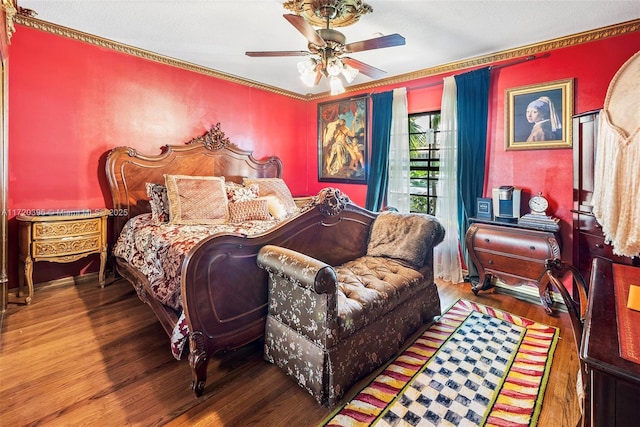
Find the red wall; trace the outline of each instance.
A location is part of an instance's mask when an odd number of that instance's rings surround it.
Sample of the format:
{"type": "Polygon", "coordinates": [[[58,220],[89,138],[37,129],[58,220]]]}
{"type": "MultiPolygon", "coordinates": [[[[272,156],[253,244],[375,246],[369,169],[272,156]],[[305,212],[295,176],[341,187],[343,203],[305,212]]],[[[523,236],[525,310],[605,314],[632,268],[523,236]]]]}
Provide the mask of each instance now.
{"type": "MultiPolygon", "coordinates": [[[[9,278],[12,286],[16,284],[17,255],[16,214],[38,209],[111,207],[111,200],[104,171],[106,152],[116,146],[131,146],[144,153],[157,154],[164,144],[179,144],[203,133],[218,121],[228,137],[241,148],[253,151],[256,158],[277,154],[284,162],[284,177],[294,194],[306,194],[306,173],[307,146],[301,142],[305,136],[306,111],[305,102],[124,54],[18,25],[10,46],[9,95],[9,178],[8,182],[9,234],[9,278]]],[[[69,266],[36,262],[33,281],[39,282],[81,272],[87,268],[87,260],[80,260],[69,266]]],[[[90,263],[89,269],[96,270],[97,256],[90,263]]]]}
{"type": "MultiPolygon", "coordinates": [[[[10,46],[9,93],[9,259],[10,287],[16,284],[17,247],[15,215],[21,211],[37,209],[110,207],[111,203],[104,171],[105,154],[114,146],[131,146],[144,153],[155,154],[162,145],[186,142],[218,122],[229,138],[242,148],[252,150],[257,158],[276,154],[284,161],[284,178],[295,195],[314,194],[323,186],[339,187],[357,203],[364,205],[367,186],[317,182],[317,104],[328,99],[305,102],[120,53],[18,25],[10,46]]],[[[541,191],[549,198],[554,215],[562,219],[563,258],[570,259],[571,253],[572,155],[570,150],[504,151],[504,91],[508,88],[574,77],[574,112],[578,113],[602,107],[608,84],[618,68],[640,48],[640,32],[631,34],[552,51],[549,57],[493,71],[490,99],[487,188],[511,183],[525,190],[524,206],[530,194],[541,191]]],[[[407,86],[410,113],[440,109],[443,74],[375,90],[380,92],[400,86],[407,86]]],[[[66,265],[36,263],[33,281],[38,282],[97,269],[97,258],[66,265]]]]}

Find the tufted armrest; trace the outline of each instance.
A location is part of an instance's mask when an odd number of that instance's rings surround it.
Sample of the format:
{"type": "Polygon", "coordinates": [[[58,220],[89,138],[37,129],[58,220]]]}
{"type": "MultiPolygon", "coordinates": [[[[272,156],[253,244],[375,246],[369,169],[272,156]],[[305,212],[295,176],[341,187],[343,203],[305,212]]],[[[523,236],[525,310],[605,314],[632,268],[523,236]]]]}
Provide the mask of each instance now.
{"type": "Polygon", "coordinates": [[[335,270],[327,264],[314,258],[292,250],[272,245],[266,245],[258,252],[257,265],[269,272],[269,316],[281,324],[287,325],[294,330],[302,332],[316,344],[331,347],[337,337],[337,324],[338,320],[337,307],[337,278],[335,270]]]}

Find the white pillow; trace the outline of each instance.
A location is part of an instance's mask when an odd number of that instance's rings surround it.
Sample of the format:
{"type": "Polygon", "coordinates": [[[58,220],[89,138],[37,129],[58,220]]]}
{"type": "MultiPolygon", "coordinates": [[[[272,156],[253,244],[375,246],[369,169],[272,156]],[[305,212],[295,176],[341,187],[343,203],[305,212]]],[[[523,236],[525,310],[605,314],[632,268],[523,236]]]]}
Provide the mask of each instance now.
{"type": "Polygon", "coordinates": [[[276,196],[270,195],[268,196],[260,197],[256,200],[266,200],[269,213],[274,219],[279,220],[285,219],[288,215],[287,211],[284,206],[276,196]]]}

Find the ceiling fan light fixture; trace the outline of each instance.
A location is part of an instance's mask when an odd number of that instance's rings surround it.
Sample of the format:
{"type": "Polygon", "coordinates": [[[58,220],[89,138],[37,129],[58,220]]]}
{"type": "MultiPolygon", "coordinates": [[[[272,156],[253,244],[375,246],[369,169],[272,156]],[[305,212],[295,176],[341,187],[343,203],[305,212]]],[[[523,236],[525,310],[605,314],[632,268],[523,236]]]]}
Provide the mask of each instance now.
{"type": "Polygon", "coordinates": [[[305,86],[310,87],[314,87],[316,83],[317,71],[317,61],[311,57],[306,60],[298,63],[297,65],[300,76],[300,78],[305,86]]]}
{"type": "Polygon", "coordinates": [[[341,94],[345,92],[345,89],[340,79],[334,76],[330,77],[330,86],[331,92],[330,90],[331,95],[337,95],[341,94]]]}
{"type": "Polygon", "coordinates": [[[344,68],[342,61],[338,58],[336,57],[332,57],[327,63],[326,70],[329,76],[334,77],[338,77],[336,76],[340,75],[344,68]]]}
{"type": "Polygon", "coordinates": [[[312,58],[308,58],[298,63],[297,64],[297,68],[300,74],[302,74],[308,70],[312,70],[315,69],[316,63],[316,61],[312,58]]]}
{"type": "MultiPolygon", "coordinates": [[[[357,75],[361,74],[376,79],[381,78],[385,72],[355,59],[351,58],[342,58],[342,54],[405,45],[405,38],[398,34],[392,34],[347,44],[345,35],[332,27],[339,26],[336,22],[339,16],[344,17],[345,14],[354,13],[359,18],[360,14],[372,12],[372,8],[361,0],[297,0],[285,2],[284,7],[297,13],[282,15],[286,20],[308,40],[308,51],[280,51],[246,52],[246,55],[254,57],[295,56],[303,56],[312,55],[312,57],[298,63],[297,68],[302,82],[308,87],[316,87],[324,76],[330,79],[331,95],[346,92],[340,74],[347,83],[352,83],[357,75]],[[309,14],[304,12],[313,12],[312,16],[316,14],[325,18],[324,28],[315,29],[311,23],[309,14]]],[[[346,25],[344,21],[340,25],[346,25]]]]}
{"type": "Polygon", "coordinates": [[[347,64],[343,64],[343,68],[341,72],[347,82],[351,84],[360,71],[356,69],[347,64]]]}

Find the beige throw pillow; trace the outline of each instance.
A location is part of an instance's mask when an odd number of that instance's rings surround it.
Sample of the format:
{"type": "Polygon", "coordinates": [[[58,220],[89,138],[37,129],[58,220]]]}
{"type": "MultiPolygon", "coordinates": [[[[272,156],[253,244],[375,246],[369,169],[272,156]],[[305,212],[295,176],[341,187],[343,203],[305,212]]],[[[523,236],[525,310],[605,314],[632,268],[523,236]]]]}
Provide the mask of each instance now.
{"type": "Polygon", "coordinates": [[[241,223],[245,221],[258,220],[271,220],[271,216],[268,207],[268,202],[264,199],[252,199],[254,200],[249,200],[229,203],[229,223],[241,223]]]}
{"type": "Polygon", "coordinates": [[[271,196],[275,196],[280,202],[284,206],[287,216],[295,215],[299,210],[286,183],[280,178],[244,178],[244,186],[249,186],[253,184],[257,185],[259,189],[259,197],[271,196]]]}
{"type": "Polygon", "coordinates": [[[186,176],[182,175],[165,175],[165,181],[169,203],[169,224],[219,224],[228,222],[228,202],[225,187],[225,177],[186,176]]]}

